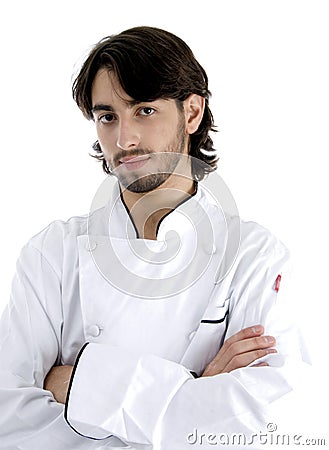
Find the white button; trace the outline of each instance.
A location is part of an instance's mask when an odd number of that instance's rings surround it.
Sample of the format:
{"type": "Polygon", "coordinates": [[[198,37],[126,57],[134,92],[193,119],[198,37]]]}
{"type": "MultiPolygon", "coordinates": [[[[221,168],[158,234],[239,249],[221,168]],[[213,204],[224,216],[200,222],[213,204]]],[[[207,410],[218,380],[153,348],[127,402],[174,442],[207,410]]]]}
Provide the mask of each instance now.
{"type": "Polygon", "coordinates": [[[88,329],[88,334],[93,337],[97,337],[99,336],[101,332],[101,328],[99,326],[95,325],[91,325],[88,329]]]}
{"type": "Polygon", "coordinates": [[[196,331],[194,331],[190,333],[188,337],[190,341],[193,339],[196,333],[196,331]]]}
{"type": "Polygon", "coordinates": [[[90,252],[96,249],[97,245],[97,243],[95,241],[88,239],[85,245],[86,250],[90,252]]]}

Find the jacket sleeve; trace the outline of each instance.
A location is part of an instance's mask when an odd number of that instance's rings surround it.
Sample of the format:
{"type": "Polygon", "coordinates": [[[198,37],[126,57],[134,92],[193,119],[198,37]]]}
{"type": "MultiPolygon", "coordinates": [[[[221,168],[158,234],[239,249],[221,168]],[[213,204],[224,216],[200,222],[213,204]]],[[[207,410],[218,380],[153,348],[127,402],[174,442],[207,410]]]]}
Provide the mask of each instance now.
{"type": "MultiPolygon", "coordinates": [[[[63,415],[63,406],[55,401],[51,393],[43,389],[44,378],[54,364],[60,364],[60,341],[62,321],[61,304],[61,289],[60,276],[39,251],[31,245],[27,245],[22,251],[17,263],[17,270],[13,281],[11,299],[1,318],[0,331],[0,448],[8,450],[32,450],[48,448],[52,450],[75,449],[91,449],[99,447],[97,442],[78,435],[67,425],[63,415]]],[[[124,445],[115,439],[110,437],[109,442],[113,441],[113,445],[124,445]]]]}
{"type": "MultiPolygon", "coordinates": [[[[103,439],[111,433],[128,443],[146,448],[150,445],[162,450],[190,448],[196,442],[195,429],[208,436],[214,433],[244,433],[246,437],[265,426],[268,420],[269,405],[292,391],[297,371],[300,378],[304,366],[298,332],[289,319],[285,307],[281,307],[276,282],[278,274],[283,277],[288,255],[284,250],[277,249],[270,253],[260,254],[248,264],[236,268],[235,276],[240,280],[235,286],[231,294],[231,304],[227,332],[227,337],[247,326],[259,323],[265,325],[266,333],[276,336],[278,353],[267,357],[268,367],[248,367],[215,376],[195,379],[187,369],[181,365],[152,355],[138,357],[131,352],[107,345],[90,343],[84,347],[76,363],[70,386],[66,407],[65,417],[72,428],[81,434],[103,439]]],[[[209,448],[213,448],[215,442],[209,442],[209,448]]],[[[204,441],[201,448],[207,448],[204,441]]]]}

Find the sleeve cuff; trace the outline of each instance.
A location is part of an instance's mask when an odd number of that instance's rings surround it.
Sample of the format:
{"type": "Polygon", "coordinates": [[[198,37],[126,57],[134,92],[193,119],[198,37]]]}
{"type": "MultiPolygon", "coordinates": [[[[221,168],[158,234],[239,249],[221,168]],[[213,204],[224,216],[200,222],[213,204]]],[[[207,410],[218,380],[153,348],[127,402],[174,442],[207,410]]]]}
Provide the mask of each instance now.
{"type": "Polygon", "coordinates": [[[81,349],[76,361],[70,382],[65,409],[65,419],[72,429],[83,436],[93,439],[106,439],[113,435],[126,443],[133,442],[146,445],[153,443],[158,427],[169,404],[176,393],[187,380],[193,380],[191,373],[185,368],[178,364],[153,355],[136,356],[132,351],[100,344],[89,343],[81,349]]]}
{"type": "Polygon", "coordinates": [[[73,384],[79,361],[84,351],[89,344],[88,341],[80,350],[77,356],[75,361],[74,366],[70,380],[67,394],[65,406],[64,411],[64,417],[69,426],[78,434],[84,437],[95,440],[101,440],[106,439],[110,437],[112,437],[112,435],[101,437],[96,438],[91,436],[86,435],[80,432],[71,424],[69,419],[68,416],[68,407],[70,399],[70,396],[73,384]]]}

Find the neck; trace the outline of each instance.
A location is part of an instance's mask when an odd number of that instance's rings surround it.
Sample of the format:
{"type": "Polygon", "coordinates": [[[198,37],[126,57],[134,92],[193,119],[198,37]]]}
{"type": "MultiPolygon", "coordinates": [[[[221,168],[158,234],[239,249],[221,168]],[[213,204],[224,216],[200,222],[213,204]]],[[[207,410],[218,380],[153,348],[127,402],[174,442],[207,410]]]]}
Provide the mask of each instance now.
{"type": "Polygon", "coordinates": [[[194,194],[195,190],[195,184],[191,177],[184,177],[180,175],[173,174],[160,186],[152,191],[145,193],[137,193],[122,189],[122,196],[137,230],[140,238],[155,240],[159,223],[163,217],[169,213],[190,196],[194,194]]]}

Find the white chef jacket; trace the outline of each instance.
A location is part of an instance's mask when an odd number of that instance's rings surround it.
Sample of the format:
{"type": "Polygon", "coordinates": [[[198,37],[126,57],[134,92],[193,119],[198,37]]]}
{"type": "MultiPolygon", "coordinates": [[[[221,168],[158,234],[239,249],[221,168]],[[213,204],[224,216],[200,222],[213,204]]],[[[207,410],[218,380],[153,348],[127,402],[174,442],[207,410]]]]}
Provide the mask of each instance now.
{"type": "Polygon", "coordinates": [[[225,230],[229,225],[206,191],[199,187],[196,195],[179,206],[161,221],[155,242],[137,238],[134,229],[122,225],[131,221],[120,196],[114,196],[110,207],[101,208],[91,214],[52,223],[28,242],[19,255],[10,302],[3,315],[0,326],[0,448],[8,450],[46,450],[127,448],[173,450],[193,448],[187,438],[196,427],[200,433],[251,433],[267,423],[267,406],[293,389],[295,371],[303,359],[303,350],[298,331],[285,312],[284,306],[287,300],[278,285],[279,274],[284,285],[288,255],[287,248],[265,229],[253,222],[239,222],[240,245],[230,270],[225,269],[224,277],[219,269],[225,258],[225,230]],[[197,378],[216,354],[225,339],[244,328],[259,323],[265,326],[265,333],[276,336],[278,353],[264,357],[270,367],[247,367],[211,377],[197,378]],[[55,401],[51,393],[43,389],[44,378],[53,365],[75,365],[65,407],[55,401]],[[143,261],[135,252],[135,245],[146,244],[151,253],[157,255],[167,246],[173,229],[181,247],[176,257],[161,265],[143,261]],[[159,292],[167,292],[162,298],[152,298],[149,283],[156,289],[157,283],[188,279],[187,266],[197,278],[180,291],[171,289],[172,296],[159,283],[159,292]],[[204,218],[197,213],[191,222],[184,212],[194,201],[201,206],[214,231],[214,237],[194,236],[201,233],[204,218]],[[136,275],[135,280],[141,279],[141,284],[122,288],[125,277],[121,272],[136,275]],[[202,271],[193,261],[202,261],[202,271]],[[146,293],[130,296],[129,291],[146,293]],[[111,280],[105,275],[109,267],[111,280]]]}

